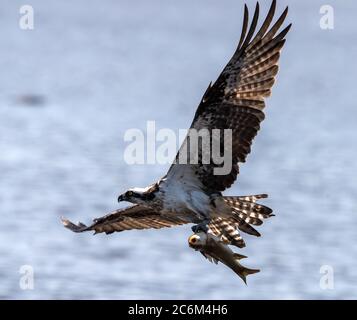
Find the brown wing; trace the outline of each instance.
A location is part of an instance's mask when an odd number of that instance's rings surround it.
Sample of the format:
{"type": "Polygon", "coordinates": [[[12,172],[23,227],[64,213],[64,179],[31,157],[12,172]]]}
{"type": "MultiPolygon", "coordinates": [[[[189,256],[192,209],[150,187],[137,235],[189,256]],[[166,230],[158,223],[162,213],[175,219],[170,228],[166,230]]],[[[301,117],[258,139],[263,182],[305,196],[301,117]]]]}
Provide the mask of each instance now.
{"type": "MultiPolygon", "coordinates": [[[[221,166],[212,160],[207,164],[202,159],[202,147],[198,151],[198,164],[190,164],[190,171],[180,160],[179,155],[183,148],[190,146],[190,138],[188,134],[176,158],[176,163],[171,166],[168,175],[172,174],[177,177],[187,175],[189,180],[195,176],[206,189],[213,191],[222,191],[231,186],[239,173],[238,162],[245,162],[247,156],[250,152],[252,142],[260,128],[260,124],[264,117],[265,98],[270,96],[278,69],[278,62],[281,50],[285,42],[285,37],[291,26],[291,24],[276,35],[287,15],[288,7],[271,27],[277,2],[274,0],[266,18],[259,30],[253,38],[257,25],[259,13],[259,4],[257,3],[253,18],[248,33],[248,9],[245,5],[243,28],[240,40],[237,49],[229,62],[213,85],[208,87],[196,112],[191,128],[196,130],[207,129],[211,134],[213,129],[232,129],[232,144],[224,146],[223,135],[219,139],[221,150],[228,148],[232,150],[232,167],[228,174],[218,175],[214,173],[214,169],[221,166]]],[[[187,154],[187,163],[192,163],[187,154]]],[[[212,138],[210,142],[212,150],[212,138]]]]}
{"type": "Polygon", "coordinates": [[[117,210],[100,218],[94,219],[93,224],[89,226],[79,223],[77,225],[66,219],[62,218],[62,222],[65,227],[75,232],[94,231],[95,234],[104,232],[107,234],[126,230],[139,229],[146,229],[153,228],[157,229],[185,224],[188,222],[174,216],[163,216],[151,209],[138,205],[134,205],[126,208],[117,210]]]}

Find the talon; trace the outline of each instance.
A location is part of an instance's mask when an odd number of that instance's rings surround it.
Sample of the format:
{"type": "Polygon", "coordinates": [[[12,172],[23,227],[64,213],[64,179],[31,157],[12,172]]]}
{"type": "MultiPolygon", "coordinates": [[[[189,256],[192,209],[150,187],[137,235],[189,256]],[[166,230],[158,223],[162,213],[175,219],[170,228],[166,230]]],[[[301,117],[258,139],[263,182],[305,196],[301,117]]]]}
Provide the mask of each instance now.
{"type": "Polygon", "coordinates": [[[209,223],[207,222],[202,222],[202,223],[192,226],[191,229],[194,233],[197,233],[201,231],[207,233],[209,229],[207,224],[209,223]]]}

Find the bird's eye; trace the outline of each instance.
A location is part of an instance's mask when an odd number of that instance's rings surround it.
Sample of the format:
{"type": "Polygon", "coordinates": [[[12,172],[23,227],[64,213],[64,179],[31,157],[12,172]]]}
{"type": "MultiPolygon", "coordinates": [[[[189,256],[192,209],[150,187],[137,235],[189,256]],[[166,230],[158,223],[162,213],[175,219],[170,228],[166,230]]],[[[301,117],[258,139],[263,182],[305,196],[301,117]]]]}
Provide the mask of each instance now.
{"type": "Polygon", "coordinates": [[[127,194],[128,197],[130,197],[134,194],[133,193],[132,191],[128,191],[127,194]]]}

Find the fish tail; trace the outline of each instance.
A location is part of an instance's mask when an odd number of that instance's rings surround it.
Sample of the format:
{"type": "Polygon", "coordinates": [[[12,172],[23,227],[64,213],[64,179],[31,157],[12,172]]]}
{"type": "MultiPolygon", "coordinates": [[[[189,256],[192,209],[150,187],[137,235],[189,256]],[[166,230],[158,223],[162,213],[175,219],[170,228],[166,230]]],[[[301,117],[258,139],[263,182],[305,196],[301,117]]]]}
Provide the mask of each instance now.
{"type": "Polygon", "coordinates": [[[260,270],[258,269],[251,269],[244,267],[241,268],[239,273],[237,272],[236,272],[244,282],[247,286],[247,282],[246,277],[251,274],[254,274],[260,272],[260,270]]]}
{"type": "Polygon", "coordinates": [[[239,277],[243,280],[245,284],[247,284],[247,280],[246,279],[248,275],[253,274],[260,272],[260,270],[258,269],[253,269],[247,268],[243,266],[239,263],[239,259],[240,260],[247,257],[246,256],[238,254],[239,253],[233,253],[233,256],[236,260],[236,265],[234,269],[234,270],[239,277]]]}

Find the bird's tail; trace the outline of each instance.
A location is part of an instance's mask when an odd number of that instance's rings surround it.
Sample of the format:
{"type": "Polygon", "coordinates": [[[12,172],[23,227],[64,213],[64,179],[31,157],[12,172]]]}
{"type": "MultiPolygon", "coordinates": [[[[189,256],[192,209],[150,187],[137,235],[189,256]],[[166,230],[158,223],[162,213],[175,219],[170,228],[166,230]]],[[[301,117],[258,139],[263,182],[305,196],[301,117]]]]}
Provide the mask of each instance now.
{"type": "Polygon", "coordinates": [[[223,197],[225,202],[231,207],[233,217],[237,220],[238,224],[238,228],[242,231],[255,236],[260,236],[259,232],[254,229],[251,225],[258,226],[263,223],[263,220],[273,216],[272,211],[269,207],[256,203],[256,201],[260,199],[266,198],[269,196],[265,194],[258,194],[260,195],[240,196],[229,196],[223,197]]]}
{"type": "Polygon", "coordinates": [[[245,246],[245,242],[241,236],[239,230],[252,235],[260,237],[260,233],[252,226],[262,225],[264,219],[273,216],[271,209],[266,206],[256,203],[257,200],[267,198],[267,194],[259,194],[261,195],[239,196],[224,196],[223,199],[226,204],[231,210],[231,217],[217,217],[212,219],[208,226],[210,232],[219,237],[223,241],[228,244],[234,245],[241,248],[245,246]]]}

